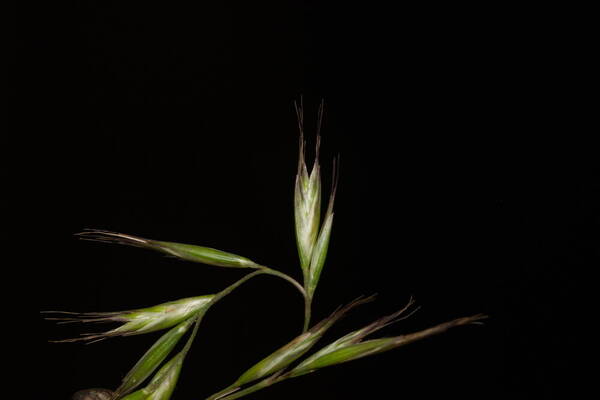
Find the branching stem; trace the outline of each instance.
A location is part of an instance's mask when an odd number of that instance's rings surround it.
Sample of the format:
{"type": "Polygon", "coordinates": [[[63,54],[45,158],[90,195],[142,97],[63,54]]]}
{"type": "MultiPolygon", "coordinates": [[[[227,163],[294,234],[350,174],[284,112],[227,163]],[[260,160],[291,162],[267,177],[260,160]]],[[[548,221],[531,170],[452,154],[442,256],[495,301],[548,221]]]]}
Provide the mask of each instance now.
{"type": "MultiPolygon", "coordinates": [[[[184,352],[187,354],[196,335],[200,324],[205,314],[206,310],[244,283],[254,277],[263,274],[277,276],[293,284],[300,292],[305,300],[305,316],[304,331],[306,331],[310,320],[310,312],[311,300],[302,286],[296,280],[284,273],[265,266],[259,265],[255,271],[245,276],[215,295],[206,308],[195,316],[196,319],[194,329],[185,345],[184,352]]],[[[242,397],[237,393],[233,393],[238,388],[232,387],[228,387],[212,395],[209,399],[214,400],[222,398],[235,398],[242,397]]],[[[271,385],[271,384],[279,382],[272,379],[266,379],[253,386],[238,392],[242,395],[244,395],[271,385]]]]}
{"type": "MultiPolygon", "coordinates": [[[[266,274],[279,277],[289,282],[297,288],[303,296],[305,304],[305,313],[303,333],[307,331],[310,324],[311,316],[312,299],[307,293],[304,287],[298,283],[295,279],[286,274],[262,265],[257,265],[257,270],[236,282],[215,296],[211,302],[212,305],[244,282],[254,276],[261,274],[266,274]]],[[[278,374],[261,381],[245,389],[238,391],[238,387],[230,386],[208,397],[207,400],[231,400],[239,398],[251,393],[267,387],[286,379],[288,377],[278,374]]],[[[203,315],[199,315],[197,324],[192,335],[195,335],[197,327],[203,315]]]]}
{"type": "Polygon", "coordinates": [[[304,321],[303,332],[307,331],[310,325],[311,315],[312,301],[312,297],[308,293],[304,287],[297,281],[293,278],[279,271],[270,268],[265,266],[259,265],[257,268],[267,274],[277,276],[289,282],[295,286],[299,290],[302,295],[304,299],[305,306],[304,315],[304,321]]]}
{"type": "Polygon", "coordinates": [[[262,265],[258,265],[257,268],[264,273],[272,275],[277,276],[289,282],[297,288],[300,292],[305,299],[307,295],[307,294],[303,286],[298,283],[295,279],[286,274],[281,272],[262,265]]]}
{"type": "Polygon", "coordinates": [[[206,308],[196,314],[194,318],[196,318],[195,325],[193,331],[188,340],[183,350],[186,355],[188,352],[197,333],[200,324],[206,312],[210,307],[229,294],[238,287],[244,283],[257,275],[266,274],[267,272],[262,270],[258,270],[245,276],[221,291],[214,296],[211,300],[206,308]]]}

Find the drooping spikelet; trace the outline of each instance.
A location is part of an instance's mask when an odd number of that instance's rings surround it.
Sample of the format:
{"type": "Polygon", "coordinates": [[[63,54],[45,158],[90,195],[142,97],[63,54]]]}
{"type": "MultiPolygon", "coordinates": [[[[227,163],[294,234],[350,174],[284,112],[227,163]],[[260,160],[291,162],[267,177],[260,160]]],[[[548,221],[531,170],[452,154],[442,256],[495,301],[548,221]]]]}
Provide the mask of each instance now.
{"type": "Polygon", "coordinates": [[[62,321],[63,323],[74,322],[96,322],[100,323],[111,322],[121,322],[121,326],[102,333],[86,333],[78,338],[59,340],[54,342],[96,341],[115,336],[128,336],[142,334],[170,328],[189,318],[204,308],[208,307],[214,295],[195,296],[161,304],[146,308],[115,312],[85,313],[76,313],[53,311],[46,311],[45,314],[59,314],[64,315],[59,317],[49,317],[45,319],[62,321]]]}
{"type": "Polygon", "coordinates": [[[84,240],[121,244],[149,249],[161,252],[183,260],[201,263],[216,266],[238,268],[255,268],[259,266],[249,259],[235,254],[226,252],[212,248],[194,245],[171,242],[152,240],[132,235],[102,230],[89,230],[75,234],[84,240]]]}

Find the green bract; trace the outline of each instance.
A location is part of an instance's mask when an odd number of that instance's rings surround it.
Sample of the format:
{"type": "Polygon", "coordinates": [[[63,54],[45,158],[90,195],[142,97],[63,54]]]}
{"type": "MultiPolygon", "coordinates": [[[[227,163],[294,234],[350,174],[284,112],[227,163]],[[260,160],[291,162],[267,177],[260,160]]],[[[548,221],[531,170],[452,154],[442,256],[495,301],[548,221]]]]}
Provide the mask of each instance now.
{"type": "Polygon", "coordinates": [[[176,386],[178,380],[185,356],[185,352],[180,352],[162,367],[156,374],[148,386],[122,398],[124,400],[169,400],[176,386]]]}
{"type": "Polygon", "coordinates": [[[290,375],[294,377],[303,375],[324,367],[346,362],[381,351],[391,342],[390,339],[376,339],[370,341],[351,344],[347,344],[331,349],[325,352],[320,352],[319,356],[308,359],[292,371],[290,375]]]}
{"type": "Polygon", "coordinates": [[[295,217],[296,237],[301,266],[305,274],[309,270],[313,251],[319,230],[321,202],[321,192],[320,169],[318,158],[318,150],[319,142],[317,142],[317,149],[314,164],[309,176],[305,159],[305,143],[301,135],[298,168],[295,185],[294,205],[295,217]]]}
{"type": "Polygon", "coordinates": [[[311,256],[310,266],[308,271],[307,292],[309,297],[312,298],[318,284],[320,277],[327,255],[334,215],[333,208],[335,197],[335,185],[330,196],[329,203],[324,222],[322,226],[316,243],[311,256]]]}
{"type": "Polygon", "coordinates": [[[117,316],[117,320],[128,321],[124,325],[111,331],[107,332],[107,335],[116,334],[130,335],[146,333],[169,328],[190,317],[208,305],[215,295],[205,295],[196,297],[186,298],[161,304],[153,307],[125,312],[117,316]]]}

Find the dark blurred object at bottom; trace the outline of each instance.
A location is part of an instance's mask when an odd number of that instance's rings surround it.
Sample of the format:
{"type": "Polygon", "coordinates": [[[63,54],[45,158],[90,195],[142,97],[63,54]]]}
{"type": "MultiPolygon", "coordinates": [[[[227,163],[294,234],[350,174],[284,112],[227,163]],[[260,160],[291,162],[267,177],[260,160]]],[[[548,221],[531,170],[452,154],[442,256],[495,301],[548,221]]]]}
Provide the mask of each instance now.
{"type": "Polygon", "coordinates": [[[72,396],[72,400],[109,400],[112,398],[113,392],[107,389],[101,389],[97,388],[95,389],[90,389],[82,390],[77,392],[72,396]]]}

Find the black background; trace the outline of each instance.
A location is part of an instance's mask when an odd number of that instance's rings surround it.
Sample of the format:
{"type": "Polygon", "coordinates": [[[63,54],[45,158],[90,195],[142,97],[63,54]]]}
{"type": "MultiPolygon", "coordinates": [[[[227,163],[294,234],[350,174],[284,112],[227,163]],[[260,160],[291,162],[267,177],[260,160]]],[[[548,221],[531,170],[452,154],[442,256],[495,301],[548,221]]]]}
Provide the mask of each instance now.
{"type": "MultiPolygon", "coordinates": [[[[51,339],[73,337],[86,330],[86,326],[62,326],[41,320],[39,310],[106,311],[134,308],[193,295],[215,292],[243,276],[243,271],[185,263],[137,249],[79,241],[72,235],[86,228],[108,229],[157,239],[205,245],[241,254],[300,278],[294,239],[292,201],[298,139],[292,102],[303,94],[308,138],[312,147],[317,104],[324,97],[326,108],[321,155],[325,188],[331,184],[332,158],[341,155],[341,173],[331,247],[314,308],[315,320],[359,295],[378,293],[378,301],[358,309],[329,332],[324,343],[403,306],[411,294],[423,308],[410,319],[387,329],[386,336],[412,331],[457,317],[483,312],[491,316],[484,326],[463,327],[400,350],[326,370],[272,387],[248,397],[257,399],[484,398],[549,398],[578,386],[571,374],[578,354],[575,310],[582,292],[578,277],[598,264],[599,192],[597,164],[587,142],[574,136],[587,131],[580,121],[587,108],[571,93],[578,76],[565,68],[577,60],[578,50],[563,39],[561,19],[546,24],[545,10],[424,7],[420,9],[322,5],[317,2],[162,4],[87,1],[55,4],[22,4],[15,19],[17,51],[9,81],[14,84],[10,110],[18,145],[4,147],[10,161],[7,175],[14,203],[8,211],[25,230],[19,266],[30,292],[30,323],[36,345],[31,354],[36,380],[33,399],[65,399],[77,389],[114,386],[158,335],[114,339],[92,345],[47,343],[51,339]]],[[[302,301],[289,285],[269,276],[250,281],[208,314],[184,368],[175,399],[201,399],[231,383],[246,368],[296,335],[302,324],[302,301]]]]}

